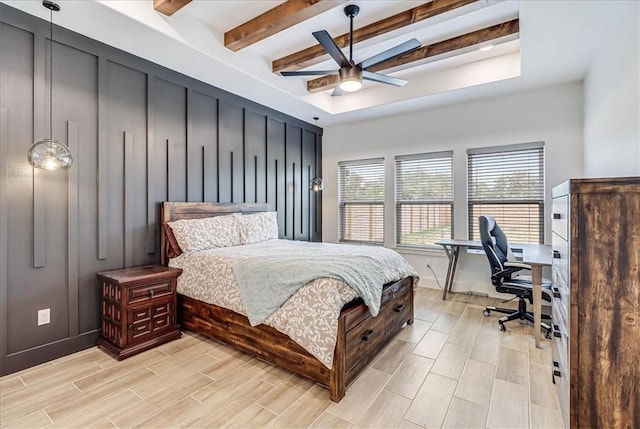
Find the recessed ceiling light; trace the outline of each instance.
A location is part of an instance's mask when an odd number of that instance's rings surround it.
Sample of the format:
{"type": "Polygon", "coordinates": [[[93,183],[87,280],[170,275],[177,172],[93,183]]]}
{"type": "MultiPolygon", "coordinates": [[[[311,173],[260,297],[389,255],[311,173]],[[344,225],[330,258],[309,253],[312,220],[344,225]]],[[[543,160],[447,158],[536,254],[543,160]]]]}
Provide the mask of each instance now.
{"type": "Polygon", "coordinates": [[[488,46],[484,46],[480,48],[479,47],[479,51],[488,51],[492,49],[493,49],[494,45],[486,45],[488,46]]]}

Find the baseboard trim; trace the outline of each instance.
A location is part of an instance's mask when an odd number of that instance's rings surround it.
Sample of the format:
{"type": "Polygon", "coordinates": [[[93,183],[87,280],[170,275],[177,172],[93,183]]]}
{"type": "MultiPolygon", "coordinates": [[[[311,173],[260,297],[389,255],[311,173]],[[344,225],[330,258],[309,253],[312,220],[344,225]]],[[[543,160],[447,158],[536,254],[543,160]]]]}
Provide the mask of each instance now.
{"type": "Polygon", "coordinates": [[[0,376],[6,375],[40,364],[86,349],[96,345],[100,330],[95,330],[81,334],[77,337],[69,338],[39,346],[0,357],[0,376]]]}

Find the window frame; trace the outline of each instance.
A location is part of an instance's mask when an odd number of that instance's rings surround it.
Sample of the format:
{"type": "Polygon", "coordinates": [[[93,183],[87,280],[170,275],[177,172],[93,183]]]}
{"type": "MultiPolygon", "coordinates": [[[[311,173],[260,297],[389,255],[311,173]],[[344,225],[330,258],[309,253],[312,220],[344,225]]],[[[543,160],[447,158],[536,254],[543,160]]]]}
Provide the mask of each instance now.
{"type": "Polygon", "coordinates": [[[385,165],[385,160],[383,157],[373,158],[343,161],[338,162],[338,243],[362,244],[384,246],[385,244],[385,195],[386,190],[385,165]],[[359,166],[365,166],[375,169],[380,168],[382,183],[383,194],[381,200],[373,199],[368,199],[349,201],[344,201],[345,192],[344,191],[345,181],[343,176],[345,168],[350,166],[352,167],[359,166]],[[381,239],[380,241],[373,239],[369,240],[357,239],[345,239],[346,227],[344,223],[346,214],[345,212],[348,207],[355,207],[361,206],[380,207],[381,211],[381,220],[379,225],[374,222],[369,222],[375,227],[380,227],[381,239]]]}
{"type": "MultiPolygon", "coordinates": [[[[425,243],[420,244],[402,243],[402,229],[403,225],[402,216],[402,207],[414,205],[431,206],[449,206],[450,218],[450,237],[442,237],[439,239],[450,239],[454,237],[454,222],[455,216],[454,193],[455,188],[454,183],[453,150],[443,151],[415,154],[395,156],[394,161],[395,172],[394,179],[395,241],[395,246],[400,248],[415,249],[437,249],[440,247],[434,243],[429,244],[425,243]],[[402,162],[420,161],[424,161],[425,167],[429,168],[430,160],[442,160],[445,159],[448,161],[448,172],[451,185],[450,194],[450,198],[444,199],[401,200],[399,197],[403,190],[401,186],[402,168],[402,162]]],[[[434,168],[433,164],[430,168],[434,168]]]]}
{"type": "MultiPolygon", "coordinates": [[[[545,239],[545,194],[545,160],[544,141],[520,144],[467,149],[467,206],[468,236],[469,240],[480,240],[477,236],[477,216],[481,213],[474,213],[474,207],[481,206],[498,206],[507,207],[511,205],[526,205],[534,208],[537,206],[536,214],[528,217],[526,224],[520,224],[530,229],[537,219],[539,227],[537,234],[537,241],[524,241],[519,239],[519,235],[509,230],[509,225],[505,222],[500,222],[500,216],[489,210],[483,210],[483,214],[494,215],[511,242],[526,244],[543,244],[545,239]],[[531,198],[516,197],[510,198],[482,198],[472,195],[476,178],[487,174],[487,170],[491,169],[498,170],[500,166],[500,159],[517,156],[526,157],[526,152],[531,152],[531,157],[539,160],[534,170],[538,170],[535,176],[538,180],[537,185],[528,188],[531,198]],[[482,156],[495,156],[494,160],[486,164],[483,171],[477,172],[478,168],[473,169],[473,158],[482,156]]],[[[513,160],[503,168],[518,164],[513,160]]]]}

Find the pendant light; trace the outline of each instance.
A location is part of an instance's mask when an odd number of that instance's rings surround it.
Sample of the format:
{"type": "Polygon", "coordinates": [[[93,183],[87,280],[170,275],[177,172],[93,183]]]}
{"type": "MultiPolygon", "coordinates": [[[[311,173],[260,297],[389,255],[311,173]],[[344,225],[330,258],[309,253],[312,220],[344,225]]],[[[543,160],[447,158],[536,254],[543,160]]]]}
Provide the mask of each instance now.
{"type": "Polygon", "coordinates": [[[67,169],[72,165],[73,159],[70,149],[63,143],[53,139],[52,131],[53,125],[53,95],[52,97],[53,80],[53,12],[61,10],[59,5],[50,0],[43,0],[43,6],[50,10],[50,95],[50,123],[49,138],[38,141],[31,145],[28,151],[28,161],[34,167],[49,170],[67,169]]]}
{"type": "Polygon", "coordinates": [[[322,191],[324,188],[324,183],[321,177],[314,177],[311,181],[309,187],[311,191],[316,192],[322,191]]]}

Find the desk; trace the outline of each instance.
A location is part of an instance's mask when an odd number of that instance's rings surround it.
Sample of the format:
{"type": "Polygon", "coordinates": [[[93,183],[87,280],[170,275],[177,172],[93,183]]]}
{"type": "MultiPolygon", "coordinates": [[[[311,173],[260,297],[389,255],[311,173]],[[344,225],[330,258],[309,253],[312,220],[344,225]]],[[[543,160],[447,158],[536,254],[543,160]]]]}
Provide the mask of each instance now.
{"type": "Polygon", "coordinates": [[[523,257],[522,262],[532,266],[532,284],[534,323],[534,330],[535,344],[536,348],[540,348],[540,335],[542,296],[542,267],[552,265],[552,246],[546,245],[521,245],[523,257]]]}
{"type": "MultiPolygon", "coordinates": [[[[552,265],[552,248],[548,245],[524,244],[519,244],[513,248],[522,249],[522,262],[532,266],[532,280],[533,307],[534,319],[534,334],[536,347],[540,348],[540,336],[542,297],[542,267],[552,265]]],[[[448,268],[444,287],[443,300],[446,300],[447,292],[451,292],[452,287],[460,251],[461,248],[476,247],[482,247],[481,241],[446,239],[434,243],[443,247],[449,260],[448,268]]]]}
{"type": "Polygon", "coordinates": [[[482,243],[479,241],[448,239],[444,239],[434,243],[443,247],[449,260],[449,262],[445,282],[443,296],[443,300],[446,300],[447,292],[451,292],[453,282],[459,256],[460,248],[474,247],[478,247],[482,248],[482,243]]]}

